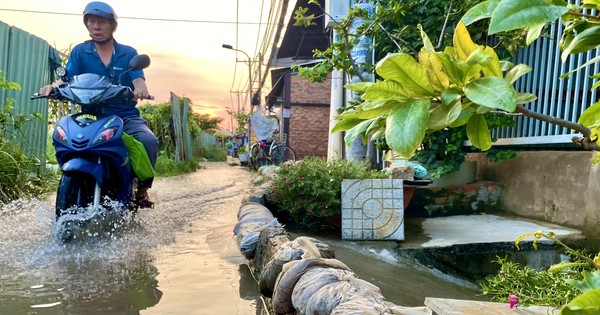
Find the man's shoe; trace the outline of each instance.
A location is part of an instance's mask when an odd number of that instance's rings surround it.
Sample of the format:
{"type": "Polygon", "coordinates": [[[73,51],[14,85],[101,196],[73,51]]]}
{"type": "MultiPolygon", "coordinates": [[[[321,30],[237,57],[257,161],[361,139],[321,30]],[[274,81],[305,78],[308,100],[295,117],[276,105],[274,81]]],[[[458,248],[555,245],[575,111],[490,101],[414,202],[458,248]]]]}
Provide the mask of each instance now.
{"type": "Polygon", "coordinates": [[[154,208],[154,202],[151,201],[148,196],[136,195],[136,201],[135,201],[139,208],[154,208]]]}

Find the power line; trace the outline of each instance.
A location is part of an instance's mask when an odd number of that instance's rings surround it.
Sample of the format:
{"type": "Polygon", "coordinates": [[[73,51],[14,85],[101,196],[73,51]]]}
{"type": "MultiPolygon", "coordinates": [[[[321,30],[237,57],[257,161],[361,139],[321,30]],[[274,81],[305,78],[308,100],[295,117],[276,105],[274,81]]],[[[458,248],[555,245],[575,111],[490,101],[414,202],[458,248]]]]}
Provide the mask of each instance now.
{"type": "MultiPolygon", "coordinates": [[[[142,17],[134,17],[120,16],[117,18],[122,19],[141,20],[150,21],[173,22],[201,23],[220,24],[233,24],[256,25],[268,25],[268,23],[256,22],[221,21],[209,20],[200,20],[178,19],[152,18],[142,17]]],[[[0,11],[17,12],[24,13],[47,14],[57,15],[78,16],[83,15],[79,13],[78,14],[74,13],[59,12],[43,11],[28,10],[10,9],[6,9],[0,8],[0,11]]]]}

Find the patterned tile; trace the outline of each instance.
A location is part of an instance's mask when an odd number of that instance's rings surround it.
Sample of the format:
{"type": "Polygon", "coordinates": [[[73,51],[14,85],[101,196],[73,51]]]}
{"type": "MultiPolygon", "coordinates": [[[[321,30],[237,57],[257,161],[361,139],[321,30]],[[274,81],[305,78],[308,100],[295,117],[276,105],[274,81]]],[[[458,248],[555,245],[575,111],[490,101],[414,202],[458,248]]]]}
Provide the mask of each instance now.
{"type": "Polygon", "coordinates": [[[365,179],[361,180],[353,179],[345,179],[342,183],[342,238],[348,240],[404,240],[403,184],[401,179],[365,179]]]}

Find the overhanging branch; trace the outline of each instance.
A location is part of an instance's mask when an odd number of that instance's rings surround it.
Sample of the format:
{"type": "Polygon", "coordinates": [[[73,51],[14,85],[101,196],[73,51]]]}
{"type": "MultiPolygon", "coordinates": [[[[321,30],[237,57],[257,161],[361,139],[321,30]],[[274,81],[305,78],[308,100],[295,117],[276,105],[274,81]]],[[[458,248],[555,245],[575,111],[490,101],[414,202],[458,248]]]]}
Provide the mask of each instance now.
{"type": "Polygon", "coordinates": [[[583,149],[588,150],[600,151],[600,146],[596,142],[590,139],[591,131],[590,129],[580,124],[569,121],[552,116],[547,115],[532,111],[526,108],[522,105],[518,105],[516,108],[516,112],[518,112],[526,116],[552,124],[571,129],[582,134],[584,138],[578,137],[573,137],[572,142],[582,147],[583,149]]]}

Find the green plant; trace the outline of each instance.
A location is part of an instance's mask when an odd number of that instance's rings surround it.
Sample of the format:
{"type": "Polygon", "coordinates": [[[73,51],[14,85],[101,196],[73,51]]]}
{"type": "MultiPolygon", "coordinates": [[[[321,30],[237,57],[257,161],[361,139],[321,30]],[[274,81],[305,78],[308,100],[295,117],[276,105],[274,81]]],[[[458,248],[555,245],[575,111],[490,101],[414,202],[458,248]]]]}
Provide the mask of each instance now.
{"type": "Polygon", "coordinates": [[[415,154],[415,159],[428,170],[428,177],[435,179],[458,170],[465,159],[467,152],[463,150],[462,145],[467,138],[465,126],[457,128],[447,128],[426,134],[422,142],[421,147],[415,154]]]}
{"type": "Polygon", "coordinates": [[[327,226],[329,217],[341,215],[341,181],[345,179],[386,178],[385,174],[374,170],[370,170],[366,162],[361,163],[338,159],[329,161],[321,157],[307,157],[300,161],[283,163],[278,169],[270,193],[270,199],[277,208],[289,216],[291,222],[307,228],[319,228],[327,226]]]}
{"type": "Polygon", "coordinates": [[[239,111],[235,112],[231,110],[227,110],[228,115],[229,115],[236,121],[237,125],[236,130],[236,134],[245,134],[247,131],[247,129],[249,121],[250,113],[246,113],[239,111]]]}
{"type": "Polygon", "coordinates": [[[540,230],[534,233],[523,234],[515,240],[515,246],[520,250],[520,243],[525,239],[533,237],[533,247],[537,250],[539,240],[543,238],[548,239],[564,248],[570,260],[561,262],[552,266],[546,271],[537,271],[527,267],[522,267],[505,259],[497,259],[502,268],[497,275],[486,278],[486,283],[482,284],[484,294],[491,295],[493,299],[503,302],[508,300],[509,295],[516,295],[519,299],[519,304],[524,305],[536,304],[541,305],[549,305],[555,307],[562,307],[560,315],[580,315],[597,314],[600,309],[600,252],[591,258],[582,251],[574,249],[563,242],[552,232],[546,233],[540,230]]]}
{"type": "MultiPolygon", "coordinates": [[[[28,144],[24,134],[23,129],[28,122],[37,117],[39,119],[40,115],[25,115],[17,113],[12,105],[15,100],[10,98],[5,100],[4,104],[0,108],[0,203],[4,203],[22,197],[34,195],[47,191],[53,187],[53,181],[57,176],[46,176],[50,174],[41,174],[41,162],[36,158],[29,157],[25,149],[28,144]]],[[[5,90],[20,90],[20,85],[15,82],[8,82],[0,70],[0,89],[5,90]]]]}
{"type": "Polygon", "coordinates": [[[199,157],[205,159],[209,161],[226,161],[227,159],[227,151],[219,145],[215,144],[210,146],[202,147],[199,149],[200,153],[199,157]]]}
{"type": "MultiPolygon", "coordinates": [[[[346,88],[361,95],[361,104],[345,110],[339,117],[339,121],[332,132],[346,132],[345,141],[350,144],[359,137],[364,141],[370,139],[380,143],[382,138],[390,148],[406,158],[413,156],[427,133],[447,128],[466,126],[468,139],[475,148],[485,151],[490,150],[493,141],[485,115],[489,113],[504,114],[516,112],[521,115],[571,129],[581,133],[584,137],[574,137],[573,142],[588,150],[600,150],[600,146],[596,142],[600,133],[600,101],[584,111],[577,123],[563,120],[527,109],[524,105],[536,99],[531,93],[518,93],[513,85],[517,79],[531,70],[528,66],[503,62],[494,48],[476,44],[465,26],[480,20],[490,19],[487,33],[496,35],[513,32],[512,40],[525,34],[527,44],[542,35],[544,26],[561,18],[566,26],[561,40],[564,60],[571,54],[588,51],[597,47],[600,41],[596,35],[600,27],[600,17],[586,13],[583,9],[600,9],[600,3],[590,0],[578,5],[569,5],[565,0],[534,0],[527,2],[516,0],[487,0],[471,8],[456,26],[452,38],[453,46],[447,46],[440,52],[421,28],[422,47],[416,57],[399,49],[400,53],[389,54],[380,60],[375,67],[376,73],[382,80],[349,84],[346,88]]],[[[356,73],[350,53],[353,41],[369,29],[374,29],[376,25],[385,29],[379,20],[369,20],[365,13],[358,10],[349,14],[348,21],[359,17],[368,22],[357,29],[356,34],[348,34],[347,23],[342,23],[338,32],[347,40],[341,41],[345,47],[337,47],[341,61],[330,68],[350,69],[349,74],[356,73]]],[[[297,23],[307,25],[314,17],[306,16],[306,10],[297,13],[297,23]]],[[[600,60],[599,56],[581,67],[587,67],[600,60]]],[[[504,159],[510,155],[493,155],[497,159],[504,159]]],[[[395,32],[387,30],[388,37],[394,38],[395,32]]],[[[329,47],[330,52],[335,57],[335,47],[329,47]]],[[[595,160],[600,161],[600,152],[595,160]]],[[[308,3],[319,3],[312,0],[308,3]]]]}
{"type": "MultiPolygon", "coordinates": [[[[500,269],[496,275],[487,277],[481,285],[482,290],[484,295],[490,297],[492,301],[498,302],[507,303],[510,295],[516,295],[519,299],[519,305],[523,306],[534,305],[545,305],[555,307],[560,307],[566,304],[581,292],[567,283],[565,275],[536,270],[532,268],[510,261],[506,258],[502,258],[498,257],[494,262],[500,264],[500,269]]],[[[576,276],[571,273],[570,277],[576,276]]]]}
{"type": "MultiPolygon", "coordinates": [[[[466,126],[460,126],[455,128],[446,128],[439,130],[426,133],[422,141],[420,148],[416,152],[414,158],[428,170],[428,177],[435,179],[453,172],[458,171],[468,152],[474,152],[463,147],[464,142],[468,139],[466,126]]],[[[517,153],[512,150],[492,147],[485,152],[485,156],[488,160],[499,163],[505,160],[515,158],[517,153]]],[[[501,127],[510,127],[514,125],[514,120],[508,116],[489,113],[485,115],[485,119],[490,129],[501,127]]],[[[497,139],[492,139],[493,143],[497,139]]]]}
{"type": "Polygon", "coordinates": [[[182,161],[176,160],[174,156],[163,151],[157,156],[157,161],[155,166],[156,176],[159,177],[164,177],[180,175],[193,172],[200,168],[198,161],[194,160],[182,161]]]}

